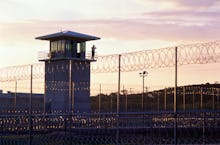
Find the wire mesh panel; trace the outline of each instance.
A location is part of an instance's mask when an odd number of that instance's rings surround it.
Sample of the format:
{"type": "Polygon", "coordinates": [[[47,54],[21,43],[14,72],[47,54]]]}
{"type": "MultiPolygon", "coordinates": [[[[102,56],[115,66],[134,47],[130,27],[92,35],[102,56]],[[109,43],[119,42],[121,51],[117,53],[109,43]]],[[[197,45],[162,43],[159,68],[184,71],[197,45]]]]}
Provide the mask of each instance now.
{"type": "MultiPolygon", "coordinates": [[[[174,142],[173,136],[174,120],[174,114],[170,112],[157,113],[151,112],[146,113],[122,113],[118,116],[115,114],[110,113],[84,114],[55,114],[57,115],[47,114],[43,115],[39,114],[34,114],[30,117],[29,115],[1,115],[1,140],[2,144],[28,144],[31,139],[31,144],[52,144],[56,145],[61,144],[117,144],[115,143],[124,144],[173,144],[174,142]],[[119,135],[117,138],[117,131],[119,135]]],[[[177,139],[179,143],[187,144],[220,143],[220,137],[218,133],[220,128],[220,112],[212,112],[206,111],[204,112],[194,111],[192,112],[178,112],[177,122],[178,126],[177,139]]]]}

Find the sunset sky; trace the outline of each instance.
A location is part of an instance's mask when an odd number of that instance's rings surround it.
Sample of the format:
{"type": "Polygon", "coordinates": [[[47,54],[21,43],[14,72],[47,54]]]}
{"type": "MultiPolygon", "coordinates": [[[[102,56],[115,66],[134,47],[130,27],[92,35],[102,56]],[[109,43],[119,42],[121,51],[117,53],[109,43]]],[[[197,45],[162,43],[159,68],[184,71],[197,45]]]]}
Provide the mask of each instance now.
{"type": "Polygon", "coordinates": [[[220,31],[220,1],[216,0],[129,0],[113,0],[109,1],[99,0],[36,0],[7,0],[0,2],[0,67],[37,62],[37,52],[48,49],[48,43],[43,41],[35,40],[34,38],[41,35],[67,30],[91,34],[102,38],[101,40],[92,42],[97,45],[99,54],[103,54],[122,53],[128,51],[133,51],[170,46],[195,42],[205,42],[219,39],[220,31]]]}
{"type": "Polygon", "coordinates": [[[68,30],[89,34],[96,36],[101,37],[101,40],[92,42],[87,45],[89,47],[94,43],[97,47],[98,55],[128,52],[156,48],[199,42],[205,42],[219,40],[220,36],[220,0],[107,0],[21,0],[2,0],[0,3],[0,68],[10,66],[33,63],[37,63],[37,52],[48,49],[48,42],[36,40],[33,38],[43,35],[61,31],[68,30]]]}

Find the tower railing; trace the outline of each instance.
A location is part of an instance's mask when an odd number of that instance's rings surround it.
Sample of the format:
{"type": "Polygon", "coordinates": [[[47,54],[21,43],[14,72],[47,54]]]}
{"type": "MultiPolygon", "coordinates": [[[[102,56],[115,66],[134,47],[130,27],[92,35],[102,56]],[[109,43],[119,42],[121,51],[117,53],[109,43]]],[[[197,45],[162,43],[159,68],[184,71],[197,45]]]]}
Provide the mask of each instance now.
{"type": "Polygon", "coordinates": [[[92,53],[91,51],[87,51],[86,54],[86,59],[91,60],[97,60],[98,59],[98,55],[96,51],[93,58],[92,53]]]}
{"type": "Polygon", "coordinates": [[[38,52],[38,59],[39,61],[46,60],[51,58],[51,53],[47,51],[42,51],[38,52]]]}
{"type": "MultiPolygon", "coordinates": [[[[47,51],[42,51],[38,52],[38,60],[40,61],[47,60],[52,58],[53,54],[47,51]]],[[[97,52],[96,52],[94,56],[92,56],[92,52],[91,51],[87,51],[89,52],[86,52],[86,58],[84,59],[91,60],[97,60],[98,57],[97,52]]]]}

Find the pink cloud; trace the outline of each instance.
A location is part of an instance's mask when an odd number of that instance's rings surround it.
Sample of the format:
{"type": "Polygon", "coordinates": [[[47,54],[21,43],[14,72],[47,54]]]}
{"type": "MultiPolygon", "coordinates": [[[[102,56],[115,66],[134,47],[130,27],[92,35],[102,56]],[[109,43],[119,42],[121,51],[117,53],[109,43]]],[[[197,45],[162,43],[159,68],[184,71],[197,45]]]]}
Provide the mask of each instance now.
{"type": "Polygon", "coordinates": [[[178,10],[175,10],[171,11],[161,11],[146,13],[142,14],[145,16],[150,16],[155,17],[155,16],[159,18],[160,20],[160,17],[173,17],[177,19],[177,20],[182,17],[193,17],[199,19],[203,18],[207,18],[216,19],[218,17],[220,17],[220,12],[218,11],[194,11],[184,10],[176,11],[178,10]]]}
{"type": "Polygon", "coordinates": [[[219,0],[166,0],[168,1],[162,0],[138,0],[147,5],[149,2],[154,3],[158,5],[162,4],[161,3],[165,4],[169,4],[176,5],[177,7],[182,9],[183,8],[191,9],[193,10],[195,8],[207,8],[217,5],[218,2],[219,4],[219,0]]]}
{"type": "Polygon", "coordinates": [[[220,1],[216,0],[178,0],[176,1],[175,1],[178,5],[187,7],[191,8],[195,7],[199,8],[200,7],[207,7],[205,8],[210,7],[214,5],[218,2],[220,1]]]}
{"type": "Polygon", "coordinates": [[[132,40],[130,39],[137,40],[157,39],[166,40],[170,40],[174,41],[181,40],[185,40],[206,41],[219,39],[220,34],[219,23],[217,22],[213,24],[203,25],[202,26],[198,25],[182,25],[170,23],[162,23],[164,22],[159,20],[145,19],[113,19],[109,20],[102,20],[82,21],[78,21],[70,22],[69,24],[75,25],[79,27],[77,29],[83,29],[87,31],[104,38],[113,37],[117,39],[132,40]]]}
{"type": "MultiPolygon", "coordinates": [[[[126,40],[142,40],[155,39],[176,41],[180,40],[209,41],[219,39],[220,35],[220,26],[218,20],[214,23],[207,24],[203,25],[182,25],[174,23],[169,23],[166,21],[162,21],[163,19],[109,19],[105,20],[89,20],[67,21],[33,21],[30,23],[0,23],[3,28],[0,33],[1,39],[16,39],[24,39],[28,37],[33,40],[37,36],[50,33],[56,32],[61,30],[70,30],[79,32],[86,33],[107,39],[108,38],[112,38],[126,40]]],[[[183,19],[181,23],[185,22],[183,19]]]]}

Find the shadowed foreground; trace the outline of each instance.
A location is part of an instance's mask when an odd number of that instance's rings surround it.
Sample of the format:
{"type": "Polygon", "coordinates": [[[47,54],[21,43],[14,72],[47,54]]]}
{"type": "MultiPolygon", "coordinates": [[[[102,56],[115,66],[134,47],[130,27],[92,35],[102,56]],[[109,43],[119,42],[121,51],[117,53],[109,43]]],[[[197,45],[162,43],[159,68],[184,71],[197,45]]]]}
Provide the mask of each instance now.
{"type": "Polygon", "coordinates": [[[27,145],[25,144],[40,145],[42,144],[47,145],[87,144],[91,145],[108,144],[125,144],[129,145],[138,144],[174,144],[174,123],[176,118],[177,124],[177,144],[220,144],[220,137],[219,133],[220,129],[220,112],[206,111],[192,111],[190,112],[177,112],[177,119],[172,112],[152,112],[136,113],[132,112],[126,113],[122,113],[118,115],[114,113],[72,114],[49,114],[45,115],[39,114],[32,114],[31,116],[23,114],[15,115],[1,115],[0,122],[1,120],[1,144],[18,145],[27,145]]]}

